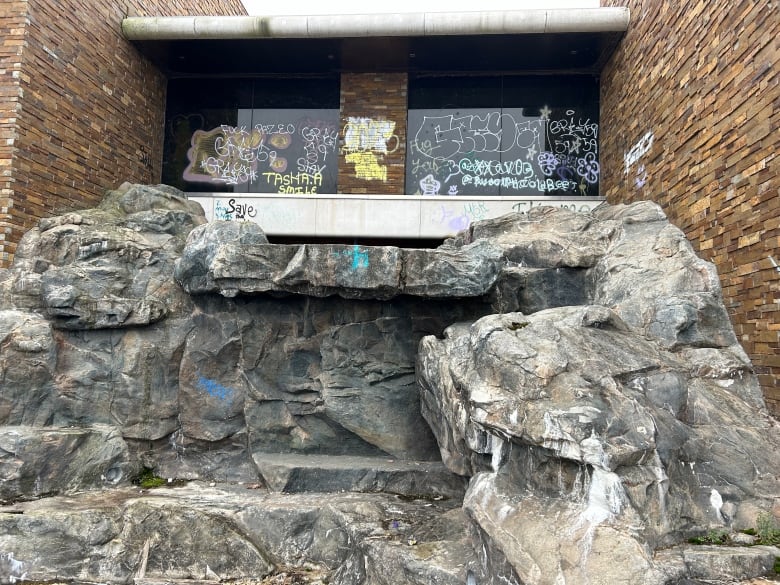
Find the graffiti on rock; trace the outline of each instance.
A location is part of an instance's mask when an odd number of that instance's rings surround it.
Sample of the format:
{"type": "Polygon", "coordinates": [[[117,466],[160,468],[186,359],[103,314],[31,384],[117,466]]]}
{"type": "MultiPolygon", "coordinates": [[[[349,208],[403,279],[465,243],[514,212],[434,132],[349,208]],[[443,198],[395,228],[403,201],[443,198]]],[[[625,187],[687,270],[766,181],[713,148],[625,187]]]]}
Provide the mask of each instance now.
{"type": "Polygon", "coordinates": [[[228,401],[232,399],[234,391],[230,388],[224,386],[213,380],[200,376],[199,375],[197,382],[198,389],[212,397],[222,401],[228,401]]]}
{"type": "Polygon", "coordinates": [[[361,250],[358,245],[354,245],[350,248],[333,252],[333,255],[337,258],[347,258],[350,262],[350,270],[355,271],[361,269],[365,269],[369,267],[369,256],[367,250],[361,250]]]}

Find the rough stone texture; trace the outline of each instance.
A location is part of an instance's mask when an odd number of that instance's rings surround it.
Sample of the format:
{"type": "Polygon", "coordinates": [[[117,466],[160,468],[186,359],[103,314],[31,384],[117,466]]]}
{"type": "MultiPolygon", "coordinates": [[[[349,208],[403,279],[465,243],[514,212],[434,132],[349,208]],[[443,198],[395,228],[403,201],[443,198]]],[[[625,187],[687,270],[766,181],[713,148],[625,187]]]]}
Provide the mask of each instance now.
{"type": "Polygon", "coordinates": [[[382,583],[461,585],[465,580],[466,566],[473,562],[465,518],[453,502],[404,501],[391,495],[341,494],[269,495],[237,486],[213,488],[195,484],[186,487],[145,492],[118,490],[111,493],[52,498],[17,505],[0,515],[0,580],[6,584],[14,579],[131,582],[135,579],[164,579],[221,580],[264,577],[277,566],[314,564],[328,570],[333,584],[382,583]]]}
{"type": "MultiPolygon", "coordinates": [[[[696,258],[681,232],[666,222],[655,205],[647,204],[600,208],[573,233],[572,245],[551,239],[510,247],[506,257],[520,265],[538,267],[584,265],[587,305],[549,308],[527,315],[519,312],[487,316],[473,323],[452,325],[442,339],[424,338],[417,363],[424,414],[437,438],[445,464],[458,473],[473,477],[463,506],[475,524],[489,583],[500,583],[505,576],[523,583],[586,583],[595,575],[605,583],[665,583],[674,576],[696,573],[691,560],[682,571],[667,559],[653,560],[653,552],[713,527],[745,527],[754,523],[759,510],[770,511],[780,495],[780,430],[765,410],[757,381],[745,354],[731,331],[713,267],[696,258]],[[605,233],[607,242],[591,260],[576,251],[583,233],[605,233]]],[[[505,235],[493,238],[493,244],[507,248],[505,235]]],[[[545,210],[541,224],[558,213],[545,210]]],[[[742,571],[751,561],[736,564],[742,571]]]]}
{"type": "Polygon", "coordinates": [[[257,453],[253,459],[268,487],[274,491],[290,493],[330,491],[335,492],[353,491],[358,492],[379,492],[403,494],[432,499],[462,499],[466,483],[465,479],[451,473],[439,462],[408,461],[374,457],[302,455],[257,453]]]}
{"type": "Polygon", "coordinates": [[[483,296],[492,288],[500,269],[499,253],[486,239],[452,249],[445,246],[435,249],[401,249],[389,246],[329,245],[278,245],[225,240],[221,223],[229,225],[233,222],[214,222],[207,227],[193,231],[181,260],[177,263],[176,278],[189,293],[218,293],[226,297],[270,291],[302,294],[316,297],[339,296],[352,299],[389,299],[402,294],[431,298],[462,298],[483,296]]]}
{"type": "Polygon", "coordinates": [[[109,193],[97,209],[41,220],[38,226],[27,233],[19,244],[13,269],[14,280],[6,279],[4,291],[6,304],[36,307],[42,309],[57,328],[79,330],[145,325],[162,319],[171,312],[181,312],[179,304],[187,302],[186,297],[170,278],[174,262],[181,252],[186,234],[195,226],[204,222],[202,209],[173,188],[161,186],[155,188],[126,184],[109,193]]]}
{"type": "Polygon", "coordinates": [[[90,428],[15,427],[11,426],[0,426],[0,502],[28,498],[36,498],[55,493],[87,488],[110,487],[124,483],[137,472],[130,460],[127,446],[114,427],[96,425],[90,428]]]}
{"type": "MultiPolygon", "coordinates": [[[[129,444],[134,461],[170,477],[206,477],[258,482],[259,476],[252,457],[275,453],[367,456],[428,461],[438,459],[437,445],[421,416],[414,372],[417,343],[425,335],[440,334],[451,321],[484,314],[489,306],[481,300],[457,303],[399,298],[389,302],[344,299],[339,296],[385,296],[381,289],[320,299],[319,291],[337,292],[350,283],[336,275],[350,247],[312,246],[297,265],[308,275],[304,278],[286,263],[282,280],[289,289],[314,295],[248,296],[233,299],[208,293],[218,280],[205,267],[241,276],[224,250],[263,249],[268,255],[295,256],[296,246],[271,246],[255,223],[205,222],[201,209],[172,188],[125,185],[108,195],[99,208],[43,220],[22,239],[13,267],[0,274],[0,294],[7,309],[0,312],[0,373],[0,424],[69,426],[112,425],[129,444]],[[179,276],[188,278],[190,295],[173,279],[176,261],[179,276]]],[[[244,283],[277,278],[266,271],[255,271],[243,261],[244,283]]],[[[231,283],[223,292],[229,298],[243,291],[231,283]]],[[[385,248],[377,248],[377,257],[388,258],[385,248]]]]}
{"type": "Polygon", "coordinates": [[[285,564],[311,562],[327,565],[334,583],[624,584],[661,585],[716,577],[725,565],[735,577],[761,573],[773,552],[703,551],[678,546],[691,535],[756,526],[757,516],[779,510],[780,431],[765,409],[756,377],[729,324],[713,266],[701,260],[654,203],[600,208],[589,214],[547,207],[477,223],[435,250],[314,245],[272,246],[254,224],[205,223],[201,210],[170,188],[123,185],[94,210],[47,219],[22,240],[14,267],[0,274],[0,438],[0,497],[11,501],[116,484],[110,492],[20,508],[0,516],[0,580],[67,578],[127,583],[131,578],[216,580],[266,574],[285,564]],[[116,491],[144,466],[169,479],[220,481],[220,490],[194,484],[174,498],[116,491]],[[228,486],[232,481],[261,490],[395,492],[401,495],[274,495],[228,486]]]}

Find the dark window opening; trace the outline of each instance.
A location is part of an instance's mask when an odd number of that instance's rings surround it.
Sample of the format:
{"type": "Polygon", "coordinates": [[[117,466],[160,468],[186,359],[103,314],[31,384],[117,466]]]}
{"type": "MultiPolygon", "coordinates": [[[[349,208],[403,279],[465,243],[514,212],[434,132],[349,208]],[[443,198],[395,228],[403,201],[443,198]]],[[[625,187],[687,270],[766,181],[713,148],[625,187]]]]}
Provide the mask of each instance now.
{"type": "Polygon", "coordinates": [[[598,79],[592,76],[505,76],[418,76],[409,80],[406,192],[419,195],[566,196],[597,196],[599,179],[598,127],[599,99],[598,79]]]}
{"type": "Polygon", "coordinates": [[[428,248],[438,248],[445,240],[441,238],[386,238],[348,237],[282,236],[267,235],[268,243],[277,244],[338,244],[368,246],[391,246],[399,248],[413,249],[428,248]]]}
{"type": "Polygon", "coordinates": [[[339,81],[336,76],[314,78],[200,79],[174,79],[169,82],[162,181],[189,192],[335,193],[337,186],[337,140],[339,128],[339,81]]]}

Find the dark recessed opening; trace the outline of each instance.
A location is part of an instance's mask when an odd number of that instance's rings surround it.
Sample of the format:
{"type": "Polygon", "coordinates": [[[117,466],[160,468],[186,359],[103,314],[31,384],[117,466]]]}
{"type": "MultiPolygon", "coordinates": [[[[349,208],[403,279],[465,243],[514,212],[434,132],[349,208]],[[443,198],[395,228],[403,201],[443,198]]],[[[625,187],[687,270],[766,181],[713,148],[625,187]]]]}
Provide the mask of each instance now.
{"type": "Polygon", "coordinates": [[[368,246],[390,246],[409,249],[414,248],[436,248],[443,243],[444,239],[426,238],[370,238],[330,237],[277,236],[267,235],[270,244],[338,244],[368,246]]]}

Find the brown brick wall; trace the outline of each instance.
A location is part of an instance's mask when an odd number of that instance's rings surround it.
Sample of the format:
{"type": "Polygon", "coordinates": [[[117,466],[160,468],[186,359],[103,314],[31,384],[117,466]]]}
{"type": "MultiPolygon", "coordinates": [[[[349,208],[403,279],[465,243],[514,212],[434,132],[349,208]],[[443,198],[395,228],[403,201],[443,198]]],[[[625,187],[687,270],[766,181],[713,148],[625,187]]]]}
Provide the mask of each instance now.
{"type": "Polygon", "coordinates": [[[13,199],[14,173],[13,166],[18,134],[17,127],[17,119],[21,103],[22,91],[21,82],[27,21],[27,1],[7,1],[0,4],[0,252],[11,233],[10,222],[13,210],[13,199]]]}
{"type": "Polygon", "coordinates": [[[338,193],[353,194],[375,193],[386,194],[404,194],[407,108],[407,90],[408,82],[406,73],[343,73],[341,77],[341,124],[338,193]]]}
{"type": "Polygon", "coordinates": [[[67,209],[95,206],[105,192],[125,180],[150,183],[160,181],[166,79],[121,36],[120,21],[127,15],[244,14],[239,0],[27,0],[27,2],[0,2],[0,166],[9,158],[6,136],[14,139],[10,177],[2,176],[2,214],[0,218],[0,265],[8,265],[20,236],[41,217],[67,209]],[[13,122],[5,122],[8,110],[15,111],[13,122]]]}
{"type": "Polygon", "coordinates": [[[736,0],[726,4],[705,1],[681,2],[674,0],[602,0],[602,5],[626,5],[632,10],[630,29],[602,76],[601,97],[601,139],[602,191],[611,203],[650,199],[662,205],[673,222],[686,232],[702,256],[716,263],[721,279],[725,300],[740,341],[752,359],[771,412],[780,416],[780,273],[771,260],[780,261],[780,206],[777,153],[780,149],[780,42],[780,23],[776,3],[769,0],[736,0]]]}

